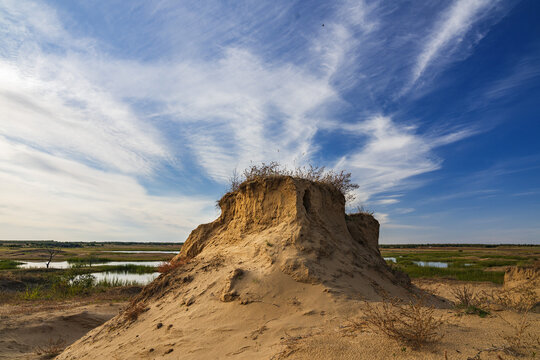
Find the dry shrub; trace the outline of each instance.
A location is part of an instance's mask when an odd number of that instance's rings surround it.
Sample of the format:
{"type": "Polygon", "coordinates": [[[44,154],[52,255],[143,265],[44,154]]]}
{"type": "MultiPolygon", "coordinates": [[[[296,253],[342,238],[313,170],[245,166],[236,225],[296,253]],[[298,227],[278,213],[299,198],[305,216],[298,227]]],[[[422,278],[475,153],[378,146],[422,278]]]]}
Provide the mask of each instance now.
{"type": "Polygon", "coordinates": [[[177,268],[181,267],[189,263],[190,259],[187,257],[181,257],[180,259],[176,260],[171,260],[170,262],[164,263],[158,266],[157,271],[162,274],[166,274],[172,271],[177,268]]]}
{"type": "Polygon", "coordinates": [[[149,309],[141,302],[136,302],[132,301],[125,309],[123,314],[125,319],[130,320],[128,321],[133,321],[137,320],[139,316],[143,313],[149,309]]]}
{"type": "Polygon", "coordinates": [[[501,319],[506,322],[506,323],[511,330],[511,333],[507,335],[501,335],[505,342],[504,352],[514,355],[527,355],[534,354],[540,347],[540,336],[537,334],[530,331],[530,328],[532,324],[528,316],[528,312],[524,312],[517,321],[510,321],[500,316],[501,319]]]}
{"type": "Polygon", "coordinates": [[[479,298],[478,294],[474,291],[472,287],[468,286],[462,286],[464,287],[453,288],[451,291],[457,301],[455,306],[462,307],[477,306],[479,303],[479,298]]]}
{"type": "Polygon", "coordinates": [[[485,311],[481,309],[500,310],[511,310],[521,312],[527,312],[533,309],[539,303],[539,299],[535,287],[530,285],[523,285],[508,289],[497,289],[489,292],[485,291],[481,291],[475,292],[473,288],[469,286],[465,286],[453,289],[451,291],[456,300],[456,307],[467,309],[475,309],[485,311]]]}
{"type": "Polygon", "coordinates": [[[536,290],[533,286],[523,285],[517,287],[495,291],[488,294],[486,293],[484,297],[484,301],[494,308],[499,309],[513,310],[526,313],[533,309],[538,304],[540,300],[538,297],[536,290]]]}
{"type": "Polygon", "coordinates": [[[484,309],[486,302],[486,296],[484,292],[475,292],[473,288],[469,286],[464,286],[450,290],[456,299],[455,306],[460,309],[464,309],[466,314],[475,314],[484,317],[490,314],[489,312],[484,309]]]}
{"type": "Polygon", "coordinates": [[[441,327],[443,323],[442,318],[436,316],[434,307],[427,305],[427,301],[425,297],[418,297],[406,304],[402,304],[399,299],[384,299],[380,306],[372,305],[366,302],[364,308],[365,315],[364,318],[369,328],[377,333],[381,333],[404,344],[406,344],[416,349],[428,344],[434,343],[438,341],[442,338],[441,327]]]}
{"type": "Polygon", "coordinates": [[[276,360],[288,358],[294,353],[298,351],[299,347],[299,342],[312,335],[311,334],[292,336],[285,332],[285,336],[282,337],[280,344],[285,347],[282,351],[272,356],[271,360],[276,360]]]}
{"type": "Polygon", "coordinates": [[[310,165],[307,167],[298,167],[292,170],[286,168],[276,162],[264,163],[264,162],[259,165],[251,165],[245,169],[241,177],[235,170],[230,180],[230,191],[233,192],[239,189],[240,185],[245,182],[259,179],[286,176],[290,176],[296,178],[304,179],[319,183],[330,185],[342,193],[348,201],[354,200],[354,196],[353,191],[360,186],[351,182],[351,173],[343,171],[337,172],[333,170],[326,170],[325,167],[318,167],[310,165]]]}
{"type": "Polygon", "coordinates": [[[56,341],[49,339],[48,343],[42,346],[35,347],[35,351],[36,355],[40,356],[40,359],[51,359],[57,356],[63,351],[66,346],[66,341],[59,337],[56,341]]]}

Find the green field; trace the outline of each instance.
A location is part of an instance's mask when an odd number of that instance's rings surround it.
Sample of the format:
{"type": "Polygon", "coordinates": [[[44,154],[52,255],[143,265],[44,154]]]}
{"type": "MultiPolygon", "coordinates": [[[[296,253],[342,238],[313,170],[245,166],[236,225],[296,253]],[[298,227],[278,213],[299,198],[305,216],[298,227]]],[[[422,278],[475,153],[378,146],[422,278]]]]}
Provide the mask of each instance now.
{"type": "Polygon", "coordinates": [[[182,244],[160,243],[87,243],[24,241],[0,241],[0,300],[9,301],[28,301],[57,300],[76,297],[101,296],[108,293],[122,296],[122,289],[128,289],[132,292],[139,291],[142,287],[132,282],[115,279],[94,279],[90,274],[103,272],[137,274],[147,274],[157,272],[157,267],[133,264],[107,265],[113,261],[143,261],[166,262],[176,255],[172,253],[117,253],[113,251],[179,251],[182,244]],[[34,268],[30,269],[18,268],[20,261],[29,261],[46,262],[49,258],[49,248],[59,252],[53,256],[52,262],[68,262],[71,268],[66,269],[44,268],[34,268]]]}
{"type": "Polygon", "coordinates": [[[83,262],[89,260],[93,262],[106,260],[111,261],[166,261],[175,255],[173,254],[146,253],[138,254],[115,253],[114,251],[179,251],[183,243],[138,243],[108,242],[68,242],[46,241],[0,241],[0,260],[22,260],[45,261],[48,257],[47,249],[56,249],[60,252],[54,257],[53,261],[66,261],[75,262],[79,261],[83,262]]]}
{"type": "MultiPolygon", "coordinates": [[[[179,251],[182,244],[160,243],[82,243],[26,241],[22,242],[8,241],[0,241],[0,291],[3,299],[13,299],[17,301],[50,300],[107,293],[112,289],[137,288],[134,284],[113,280],[89,281],[89,273],[114,272],[137,274],[156,273],[156,267],[129,264],[125,265],[107,265],[112,261],[169,261],[175,254],[169,253],[117,253],[113,251],[179,251]],[[71,269],[27,269],[17,268],[19,261],[47,261],[50,248],[58,250],[58,254],[54,256],[53,261],[67,261],[71,265],[71,269]]],[[[412,278],[451,279],[466,281],[486,281],[498,284],[503,282],[504,272],[508,266],[524,266],[538,264],[540,256],[540,246],[480,245],[404,245],[394,246],[384,245],[380,248],[382,256],[395,258],[395,261],[386,260],[389,265],[406,273],[412,278]],[[418,266],[417,261],[445,263],[447,268],[418,266]]]]}
{"type": "Polygon", "coordinates": [[[386,260],[390,265],[403,271],[413,278],[443,278],[467,281],[487,281],[502,284],[506,267],[511,266],[523,266],[532,265],[538,262],[540,257],[540,246],[484,245],[405,245],[401,246],[382,246],[380,250],[383,257],[394,257],[397,262],[386,260]],[[439,262],[447,264],[447,268],[429,267],[423,267],[414,263],[418,261],[427,262],[439,262]]]}

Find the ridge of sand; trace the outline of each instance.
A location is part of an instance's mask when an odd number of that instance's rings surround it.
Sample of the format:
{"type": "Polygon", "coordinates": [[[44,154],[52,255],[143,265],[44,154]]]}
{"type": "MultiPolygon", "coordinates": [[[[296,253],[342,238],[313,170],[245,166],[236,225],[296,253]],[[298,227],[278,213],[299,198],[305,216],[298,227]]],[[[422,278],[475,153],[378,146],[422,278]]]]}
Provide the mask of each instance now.
{"type": "Polygon", "coordinates": [[[369,214],[346,215],[344,195],[330,186],[290,177],[276,177],[243,183],[238,191],[227,194],[220,200],[221,216],[212,223],[201,225],[192,232],[174,261],[191,261],[160,277],[146,287],[134,302],[145,309],[133,322],[121,314],[92,331],[64,351],[57,359],[133,358],[142,359],[162,358],[201,359],[225,358],[252,359],[279,357],[284,353],[284,339],[316,334],[335,328],[337,322],[356,315],[362,300],[377,301],[383,296],[406,297],[418,292],[407,276],[388,267],[378,251],[379,223],[369,214]]]}

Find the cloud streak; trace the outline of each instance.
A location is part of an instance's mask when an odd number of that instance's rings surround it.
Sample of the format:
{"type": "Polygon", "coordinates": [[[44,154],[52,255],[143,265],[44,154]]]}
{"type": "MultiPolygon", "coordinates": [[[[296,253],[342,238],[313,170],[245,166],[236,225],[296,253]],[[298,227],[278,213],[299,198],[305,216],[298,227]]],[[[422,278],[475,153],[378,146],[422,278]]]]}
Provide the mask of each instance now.
{"type": "MultiPolygon", "coordinates": [[[[0,126],[1,237],[28,237],[97,240],[183,240],[189,229],[215,215],[209,194],[216,195],[215,187],[223,187],[233,168],[241,169],[253,162],[276,160],[289,167],[312,163],[350,170],[360,187],[358,202],[366,202],[380,193],[386,193],[372,203],[390,208],[399,201],[386,192],[406,189],[410,178],[442,168],[443,159],[435,155],[435,149],[476,134],[473,128],[431,132],[388,112],[384,105],[390,88],[399,88],[410,76],[410,60],[414,61],[411,86],[419,82],[442,54],[458,44],[491,7],[486,0],[455,1],[436,24],[420,54],[410,50],[414,37],[400,37],[404,29],[388,30],[396,19],[388,17],[394,12],[383,4],[347,1],[318,7],[319,13],[310,14],[289,4],[280,10],[266,4],[249,8],[217,6],[219,10],[228,11],[221,23],[215,19],[217,10],[210,6],[178,6],[166,2],[143,8],[145,29],[154,36],[145,38],[135,30],[137,52],[146,44],[153,50],[170,45],[164,55],[133,56],[134,50],[123,52],[101,38],[77,36],[55,9],[37,2],[4,1],[0,35],[0,104],[2,119],[0,126]],[[349,149],[328,156],[320,138],[338,143],[343,138],[354,138],[349,149]],[[290,24],[280,34],[279,40],[267,41],[265,33],[280,21],[290,24]],[[202,179],[195,196],[183,188],[185,178],[202,179]],[[405,65],[385,53],[392,50],[406,55],[405,65]],[[178,28],[178,19],[185,20],[190,27],[178,28]],[[150,186],[158,182],[162,188],[150,186]]],[[[389,222],[391,212],[379,213],[382,221],[389,222]]]]}
{"type": "Polygon", "coordinates": [[[418,56],[412,72],[409,88],[415,85],[428,68],[443,51],[448,52],[452,52],[452,47],[457,45],[463,41],[463,37],[470,31],[474,24],[488,14],[490,9],[493,8],[497,1],[481,0],[456,0],[444,13],[441,18],[436,23],[432,31],[427,38],[422,50],[418,56]]]}

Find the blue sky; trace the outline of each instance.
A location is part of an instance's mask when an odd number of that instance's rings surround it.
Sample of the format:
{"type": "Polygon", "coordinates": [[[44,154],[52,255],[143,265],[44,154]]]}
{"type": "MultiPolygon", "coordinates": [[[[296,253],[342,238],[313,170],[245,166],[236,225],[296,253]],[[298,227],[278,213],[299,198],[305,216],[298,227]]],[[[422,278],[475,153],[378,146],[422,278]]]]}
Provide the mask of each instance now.
{"type": "Polygon", "coordinates": [[[213,204],[225,192],[231,171],[262,161],[278,161],[290,167],[311,164],[350,171],[359,186],[355,203],[373,210],[382,224],[381,243],[540,243],[540,21],[540,3],[534,0],[374,1],[80,1],[0,1],[0,239],[38,239],[112,241],[183,241],[194,227],[219,215],[213,204]]]}

